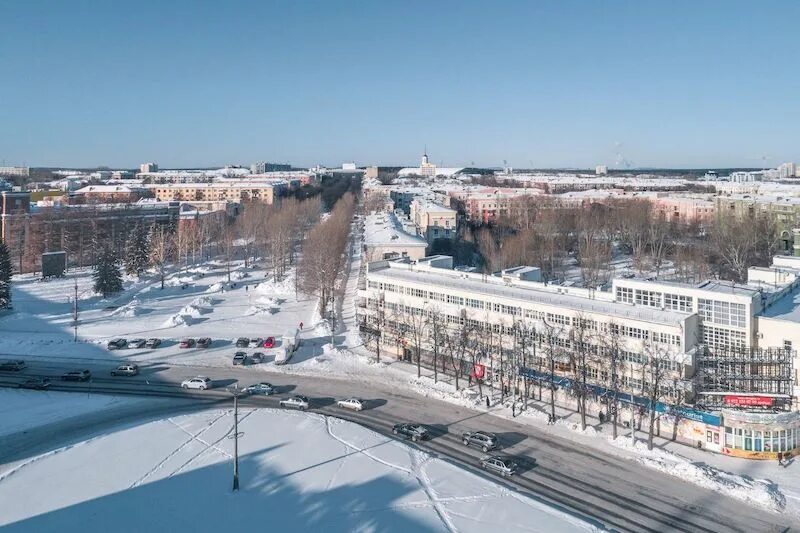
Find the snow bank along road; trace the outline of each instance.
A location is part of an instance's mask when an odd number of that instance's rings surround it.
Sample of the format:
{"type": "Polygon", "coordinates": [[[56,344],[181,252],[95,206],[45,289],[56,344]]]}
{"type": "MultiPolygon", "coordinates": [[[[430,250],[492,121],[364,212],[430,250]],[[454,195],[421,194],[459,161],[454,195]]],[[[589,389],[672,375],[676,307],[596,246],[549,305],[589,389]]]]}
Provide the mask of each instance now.
{"type": "MultiPolygon", "coordinates": [[[[511,479],[498,481],[587,520],[614,530],[659,532],[668,531],[704,532],[735,531],[800,531],[800,527],[788,516],[763,511],[722,495],[643,468],[633,462],[542,433],[535,428],[400,390],[382,388],[379,384],[264,372],[253,368],[170,367],[165,365],[142,366],[142,375],[131,378],[111,378],[109,374],[114,364],[86,364],[95,376],[90,383],[53,383],[53,390],[123,394],[176,398],[176,409],[186,409],[186,399],[198,400],[198,408],[207,408],[211,402],[231,402],[223,388],[237,382],[243,386],[266,380],[278,387],[278,395],[246,399],[245,405],[277,407],[280,399],[297,393],[311,398],[313,411],[356,422],[380,433],[390,435],[392,425],[400,421],[412,421],[426,424],[432,431],[433,439],[419,445],[430,452],[475,471],[482,452],[461,445],[461,432],[468,430],[483,430],[497,433],[504,452],[516,456],[523,461],[522,471],[511,479]],[[181,390],[178,383],[188,377],[209,374],[217,390],[190,392],[181,390]],[[336,408],[334,400],[356,395],[366,400],[369,408],[357,413],[336,408]]],[[[5,436],[0,443],[0,463],[7,463],[64,444],[50,431],[46,442],[30,433],[5,436]]],[[[23,373],[0,373],[0,385],[13,386],[31,376],[57,376],[76,367],[36,358],[23,373]]],[[[153,417],[152,407],[147,407],[141,416],[153,417]]]]}

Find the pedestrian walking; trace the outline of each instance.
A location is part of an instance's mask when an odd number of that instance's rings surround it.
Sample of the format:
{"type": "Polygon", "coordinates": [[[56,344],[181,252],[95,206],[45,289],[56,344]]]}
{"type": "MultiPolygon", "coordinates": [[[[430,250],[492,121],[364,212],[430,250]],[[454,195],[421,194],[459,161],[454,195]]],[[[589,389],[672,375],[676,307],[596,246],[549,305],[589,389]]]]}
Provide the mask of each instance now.
{"type": "Polygon", "coordinates": [[[602,424],[604,421],[604,414],[601,410],[598,415],[599,421],[602,424]]]}
{"type": "Polygon", "coordinates": [[[489,408],[490,406],[490,401],[488,396],[487,395],[485,400],[486,402],[486,407],[489,408]]]}
{"type": "Polygon", "coordinates": [[[515,417],[516,415],[516,405],[514,404],[512,404],[512,417],[515,417]]]}
{"type": "Polygon", "coordinates": [[[249,289],[249,285],[246,285],[245,287],[246,291],[247,293],[249,289]]]}
{"type": "Polygon", "coordinates": [[[777,456],[778,463],[781,467],[783,463],[783,453],[778,451],[777,456]]]}

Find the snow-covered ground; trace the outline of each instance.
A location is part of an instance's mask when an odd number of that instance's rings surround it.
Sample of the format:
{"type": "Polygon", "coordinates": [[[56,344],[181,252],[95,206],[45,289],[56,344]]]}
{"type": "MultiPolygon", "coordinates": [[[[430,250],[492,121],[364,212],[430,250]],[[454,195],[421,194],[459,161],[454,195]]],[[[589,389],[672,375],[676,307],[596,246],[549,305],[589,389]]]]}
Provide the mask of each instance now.
{"type": "Polygon", "coordinates": [[[46,392],[0,388],[0,436],[8,435],[69,418],[76,417],[103,410],[146,402],[146,399],[92,394],[79,394],[56,392],[46,392]]]}
{"type": "Polygon", "coordinates": [[[6,531],[154,531],[177,530],[210,531],[232,530],[327,531],[436,531],[483,532],[497,527],[507,531],[585,531],[594,529],[579,520],[426,453],[351,423],[319,415],[266,409],[240,411],[239,440],[241,491],[232,493],[233,416],[231,410],[211,410],[122,429],[33,458],[0,474],[0,526],[6,531]]]}

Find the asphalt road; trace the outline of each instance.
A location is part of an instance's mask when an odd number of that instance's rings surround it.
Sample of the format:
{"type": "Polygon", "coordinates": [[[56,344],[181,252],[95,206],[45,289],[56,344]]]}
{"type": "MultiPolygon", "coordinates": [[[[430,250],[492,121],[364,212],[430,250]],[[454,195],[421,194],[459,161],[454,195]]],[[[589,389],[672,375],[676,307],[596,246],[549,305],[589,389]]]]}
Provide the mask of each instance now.
{"type": "Polygon", "coordinates": [[[707,490],[625,460],[540,431],[536,428],[478,411],[423,397],[408,391],[386,389],[381,384],[263,372],[252,368],[171,367],[163,364],[145,365],[137,377],[110,377],[110,371],[117,365],[94,363],[80,367],[92,369],[93,377],[89,383],[60,382],[57,378],[65,371],[76,368],[38,358],[23,372],[0,372],[0,386],[14,386],[28,377],[43,376],[54,378],[51,390],[97,393],[125,394],[152,397],[153,401],[112,411],[71,419],[0,439],[0,464],[10,463],[118,425],[231,403],[230,396],[224,389],[236,383],[242,386],[266,380],[279,388],[273,397],[251,397],[243,401],[246,406],[278,407],[278,400],[300,393],[311,398],[313,411],[353,421],[390,436],[392,424],[402,421],[415,421],[429,426],[433,439],[417,445],[437,456],[478,472],[481,450],[464,447],[460,440],[463,430],[483,430],[497,433],[504,453],[518,457],[522,465],[521,471],[511,479],[496,478],[498,482],[611,530],[656,532],[673,531],[700,532],[740,531],[745,532],[800,531],[800,526],[788,517],[761,510],[713,491],[707,490]],[[185,391],[178,386],[181,380],[196,375],[207,375],[214,380],[215,389],[204,391],[185,391]],[[336,407],[335,400],[355,395],[367,401],[368,408],[360,412],[347,411],[336,407]]]}

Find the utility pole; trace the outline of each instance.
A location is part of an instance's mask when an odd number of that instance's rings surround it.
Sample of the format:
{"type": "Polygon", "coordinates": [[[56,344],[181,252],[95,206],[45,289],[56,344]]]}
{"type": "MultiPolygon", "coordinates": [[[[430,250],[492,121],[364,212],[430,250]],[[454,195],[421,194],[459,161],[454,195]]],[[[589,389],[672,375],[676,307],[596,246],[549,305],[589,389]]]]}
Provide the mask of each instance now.
{"type": "Polygon", "coordinates": [[[228,438],[234,438],[234,462],[233,483],[232,490],[236,493],[239,489],[239,472],[238,449],[238,439],[239,435],[238,426],[238,398],[245,394],[243,390],[238,388],[238,383],[233,388],[229,388],[228,391],[233,395],[234,401],[234,423],[233,436],[228,438]]]}
{"type": "Polygon", "coordinates": [[[78,290],[77,277],[74,281],[74,289],[73,312],[74,336],[74,342],[77,342],[78,317],[78,290]]]}

